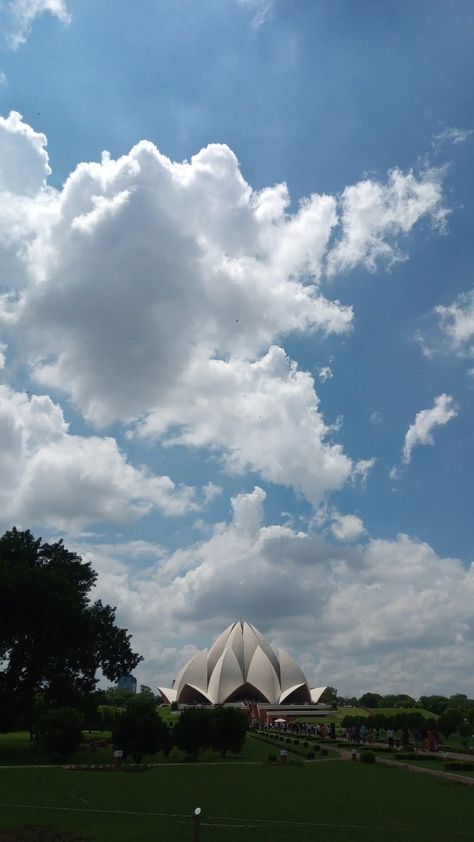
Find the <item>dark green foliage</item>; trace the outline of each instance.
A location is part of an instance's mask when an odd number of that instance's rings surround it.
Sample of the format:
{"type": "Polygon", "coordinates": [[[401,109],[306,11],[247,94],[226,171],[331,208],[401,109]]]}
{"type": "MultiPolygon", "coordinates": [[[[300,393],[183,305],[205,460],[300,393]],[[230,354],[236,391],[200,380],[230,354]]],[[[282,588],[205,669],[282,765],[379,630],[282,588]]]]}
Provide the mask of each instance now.
{"type": "Polygon", "coordinates": [[[363,723],[370,728],[380,729],[385,730],[389,728],[402,731],[415,730],[420,730],[423,734],[430,730],[437,730],[437,722],[434,720],[426,719],[422,714],[415,711],[405,712],[402,710],[392,716],[388,716],[381,714],[375,714],[368,716],[355,716],[349,715],[344,717],[341,723],[342,727],[347,728],[353,726],[360,727],[363,723]]]}
{"type": "Polygon", "coordinates": [[[429,696],[421,696],[418,702],[419,706],[439,716],[442,714],[449,704],[449,700],[447,697],[439,695],[433,695],[429,696]]]}
{"type": "Polygon", "coordinates": [[[104,704],[118,708],[125,709],[128,701],[136,694],[129,690],[120,689],[116,687],[109,687],[104,693],[104,704]]]}
{"type": "Polygon", "coordinates": [[[186,708],[182,713],[173,731],[173,739],[176,746],[194,758],[198,757],[201,750],[210,748],[212,741],[212,737],[211,720],[209,716],[209,712],[201,708],[186,708]]]}
{"type": "Polygon", "coordinates": [[[178,702],[174,701],[171,704],[170,709],[173,711],[177,711],[179,708],[178,702]]]}
{"type": "Polygon", "coordinates": [[[96,683],[96,673],[99,668],[111,681],[131,671],[142,658],[132,652],[126,630],[115,627],[115,610],[99,601],[90,602],[89,594],[97,578],[90,565],[64,547],[62,541],[52,544],[43,543],[29,532],[12,529],[0,537],[0,664],[0,728],[11,727],[12,713],[16,719],[15,725],[28,727],[32,720],[35,695],[41,694],[48,705],[81,707],[81,697],[94,691],[96,683]]]}
{"type": "Polygon", "coordinates": [[[277,757],[275,754],[272,754],[268,755],[268,761],[270,764],[274,764],[277,763],[277,757]]]}
{"type": "Polygon", "coordinates": [[[327,704],[333,705],[337,705],[337,688],[330,686],[328,686],[324,691],[320,698],[320,702],[327,704]]]}
{"type": "Polygon", "coordinates": [[[361,696],[359,700],[359,704],[361,707],[372,708],[383,707],[383,703],[384,697],[377,693],[373,693],[369,692],[361,696]]]}
{"type": "Polygon", "coordinates": [[[249,725],[248,715],[238,708],[228,707],[221,707],[210,710],[199,708],[188,708],[183,711],[173,731],[173,738],[176,745],[191,756],[197,758],[201,750],[208,749],[218,752],[224,757],[228,751],[239,754],[244,744],[249,725]]]}
{"type": "Polygon", "coordinates": [[[360,762],[369,764],[377,762],[376,761],[376,756],[374,752],[370,750],[363,750],[360,755],[360,762]]]}
{"type": "Polygon", "coordinates": [[[328,756],[328,750],[326,748],[322,747],[321,746],[320,751],[321,756],[328,756]]]}
{"type": "Polygon", "coordinates": [[[457,731],[463,720],[463,714],[458,708],[447,708],[438,720],[438,729],[444,736],[449,737],[449,735],[457,731]]]}
{"type": "Polygon", "coordinates": [[[42,713],[37,720],[35,728],[35,745],[39,752],[46,754],[52,762],[61,762],[72,756],[79,747],[82,741],[82,735],[83,717],[78,710],[68,707],[52,708],[42,713]]]}
{"type": "Polygon", "coordinates": [[[461,761],[458,760],[454,761],[445,762],[444,767],[446,771],[474,771],[474,761],[461,761]]]}
{"type": "Polygon", "coordinates": [[[135,762],[140,763],[144,755],[153,755],[161,751],[167,756],[171,748],[172,741],[168,728],[156,711],[154,701],[150,704],[149,700],[136,697],[127,704],[127,709],[116,718],[112,728],[112,737],[115,748],[123,750],[125,756],[132,756],[135,762]]]}
{"type": "Polygon", "coordinates": [[[315,758],[315,754],[314,751],[308,751],[306,754],[307,759],[313,759],[315,758]]]}
{"type": "Polygon", "coordinates": [[[470,737],[473,733],[473,727],[470,723],[462,722],[458,727],[458,732],[461,737],[470,737]]]}
{"type": "Polygon", "coordinates": [[[248,714],[240,709],[231,707],[225,707],[206,712],[210,720],[211,741],[210,745],[213,750],[220,753],[223,757],[229,751],[235,754],[240,753],[244,745],[249,725],[248,714]]]}

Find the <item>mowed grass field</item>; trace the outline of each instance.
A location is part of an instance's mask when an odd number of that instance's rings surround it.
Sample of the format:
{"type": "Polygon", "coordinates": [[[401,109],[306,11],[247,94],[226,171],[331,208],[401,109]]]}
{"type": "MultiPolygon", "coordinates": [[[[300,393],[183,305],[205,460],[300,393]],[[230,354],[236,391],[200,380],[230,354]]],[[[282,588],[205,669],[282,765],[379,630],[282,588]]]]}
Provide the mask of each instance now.
{"type": "Polygon", "coordinates": [[[398,769],[339,760],[328,760],[311,764],[282,766],[226,764],[166,765],[140,773],[99,772],[25,768],[0,770],[0,829],[27,824],[53,826],[94,842],[184,842],[192,839],[191,814],[198,805],[205,811],[200,842],[265,842],[310,842],[430,842],[474,839],[474,791],[469,787],[398,769]]]}

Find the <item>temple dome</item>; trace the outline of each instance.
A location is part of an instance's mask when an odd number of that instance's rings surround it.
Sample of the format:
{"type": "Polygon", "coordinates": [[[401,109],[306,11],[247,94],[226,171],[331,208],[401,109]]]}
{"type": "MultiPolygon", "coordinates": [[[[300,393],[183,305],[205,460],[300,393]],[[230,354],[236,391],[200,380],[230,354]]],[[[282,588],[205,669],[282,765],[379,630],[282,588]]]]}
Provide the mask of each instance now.
{"type": "Polygon", "coordinates": [[[159,687],[160,692],[167,702],[221,704],[249,699],[275,704],[303,704],[318,701],[325,688],[321,687],[311,690],[301,669],[286,651],[280,649],[274,650],[260,632],[250,623],[240,621],[233,623],[218,637],[209,650],[204,650],[192,657],[179,673],[171,688],[159,687]]]}

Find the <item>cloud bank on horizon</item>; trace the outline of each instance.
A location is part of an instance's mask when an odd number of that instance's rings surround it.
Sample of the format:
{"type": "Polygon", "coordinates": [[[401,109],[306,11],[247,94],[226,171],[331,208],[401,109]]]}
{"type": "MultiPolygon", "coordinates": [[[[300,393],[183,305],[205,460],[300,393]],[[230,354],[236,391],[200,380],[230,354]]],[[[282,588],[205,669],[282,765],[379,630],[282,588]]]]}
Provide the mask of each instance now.
{"type": "MultiPolygon", "coordinates": [[[[443,150],[456,155],[470,144],[472,129],[453,128],[463,122],[438,123],[426,142],[434,160],[403,154],[375,171],[363,169],[332,188],[309,177],[312,155],[301,156],[301,191],[290,189],[279,165],[261,180],[233,142],[206,142],[226,133],[206,130],[191,151],[177,160],[160,150],[170,148],[142,129],[129,144],[119,139],[96,161],[101,137],[55,181],[55,157],[72,136],[25,107],[25,118],[13,107],[12,60],[28,51],[48,19],[73,25],[82,8],[64,0],[0,0],[8,66],[0,81],[7,102],[0,125],[0,530],[16,525],[51,538],[61,536],[98,570],[97,596],[117,606],[119,621],[133,633],[135,647],[147,658],[136,672],[143,683],[169,685],[179,667],[237,617],[248,619],[301,663],[311,684],[329,683],[350,694],[366,690],[474,692],[468,666],[472,662],[474,633],[472,555],[442,549],[429,509],[434,494],[447,495],[454,468],[468,464],[470,388],[474,350],[474,292],[463,262],[456,263],[459,205],[443,150]],[[453,238],[452,277],[464,276],[464,285],[434,284],[438,257],[453,238]],[[423,477],[422,459],[440,471],[423,477]]],[[[278,4],[264,0],[231,0],[232,14],[245,18],[246,37],[265,52],[279,19],[278,4]]],[[[284,40],[288,67],[300,65],[301,35],[284,40]]]]}

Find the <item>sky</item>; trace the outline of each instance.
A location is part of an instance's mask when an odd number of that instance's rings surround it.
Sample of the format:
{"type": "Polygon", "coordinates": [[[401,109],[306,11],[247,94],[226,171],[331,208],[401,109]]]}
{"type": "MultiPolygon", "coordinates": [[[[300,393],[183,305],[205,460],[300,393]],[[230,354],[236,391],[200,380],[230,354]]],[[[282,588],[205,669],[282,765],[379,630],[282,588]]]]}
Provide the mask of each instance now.
{"type": "Polygon", "coordinates": [[[237,619],[248,620],[301,663],[311,686],[334,685],[346,696],[365,692],[474,693],[473,434],[474,385],[473,163],[473,6],[462,0],[378,0],[139,0],[0,0],[0,529],[27,528],[47,541],[61,538],[99,573],[94,595],[117,607],[117,623],[128,628],[144,660],[135,672],[140,683],[168,686],[186,660],[237,619]]]}

